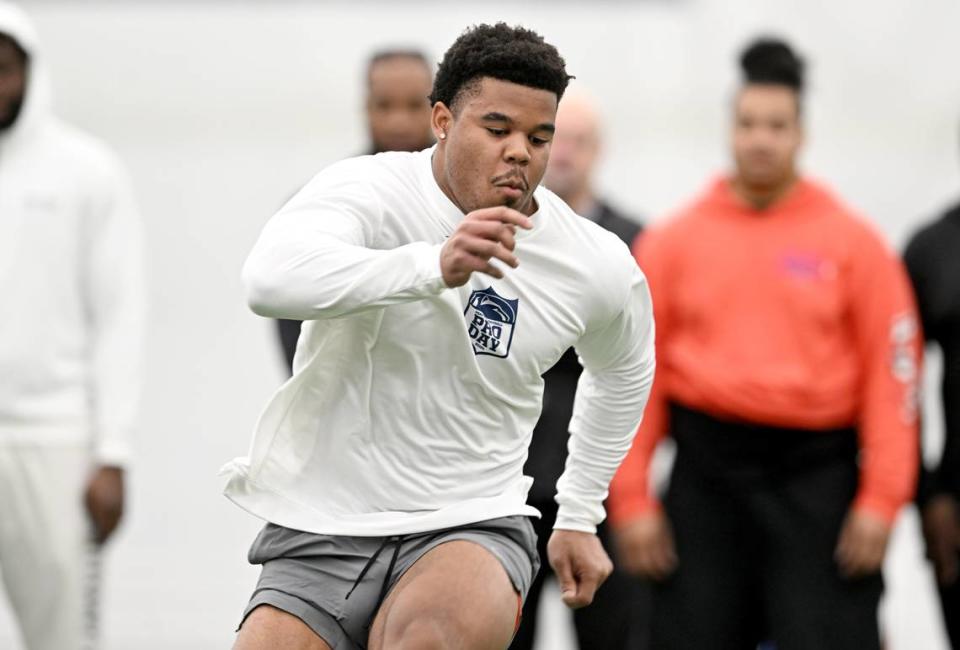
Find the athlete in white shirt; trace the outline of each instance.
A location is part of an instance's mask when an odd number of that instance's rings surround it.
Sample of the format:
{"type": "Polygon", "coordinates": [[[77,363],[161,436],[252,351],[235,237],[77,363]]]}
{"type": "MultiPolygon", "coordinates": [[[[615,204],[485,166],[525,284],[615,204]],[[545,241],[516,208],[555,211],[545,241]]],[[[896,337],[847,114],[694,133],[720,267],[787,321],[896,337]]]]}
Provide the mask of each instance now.
{"type": "Polygon", "coordinates": [[[576,214],[540,184],[548,159],[557,105],[569,79],[557,50],[532,31],[500,25],[471,28],[447,51],[434,84],[432,126],[439,145],[417,154],[392,153],[343,161],[321,172],[269,222],[243,268],[251,308],[263,316],[304,319],[291,380],[277,392],[260,419],[249,455],[229,463],[227,495],[240,506],[269,522],[254,544],[249,559],[265,566],[247,609],[235,648],[379,649],[506,648],[516,627],[519,605],[538,566],[526,495],[531,482],[521,472],[541,404],[543,374],[573,345],[585,369],[576,397],[567,467],[558,484],[559,512],[549,551],[567,605],[586,606],[612,567],[595,534],[609,482],[632,441],[654,375],[653,322],[646,282],[624,244],[615,236],[576,214]]]}

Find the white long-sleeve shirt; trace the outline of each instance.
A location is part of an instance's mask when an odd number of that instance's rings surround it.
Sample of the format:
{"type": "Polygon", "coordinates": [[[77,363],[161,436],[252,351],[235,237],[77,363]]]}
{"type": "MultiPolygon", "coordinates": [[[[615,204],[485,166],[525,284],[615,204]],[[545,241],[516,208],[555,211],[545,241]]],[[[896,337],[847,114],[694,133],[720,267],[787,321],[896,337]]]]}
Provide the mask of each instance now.
{"type": "Polygon", "coordinates": [[[119,466],[129,461],[129,435],[134,426],[140,386],[144,297],[139,217],[128,179],[116,157],[101,142],[58,121],[49,113],[42,57],[37,49],[35,35],[24,14],[12,4],[0,1],[0,32],[12,36],[30,56],[25,103],[13,127],[0,132],[0,444],[89,444],[96,462],[119,466]]]}
{"type": "Polygon", "coordinates": [[[226,465],[228,498],[257,516],[291,528],[325,534],[382,535],[422,532],[516,514],[537,515],[525,502],[531,480],[521,472],[541,405],[543,374],[573,344],[585,368],[576,397],[567,467],[558,485],[558,528],[592,532],[603,517],[607,486],[630,445],[648,395],[654,372],[653,321],[646,281],[626,247],[616,236],[579,217],[547,189],[537,188],[533,231],[518,230],[516,254],[521,264],[499,280],[476,272],[462,288],[446,288],[440,272],[440,248],[464,216],[439,188],[431,170],[432,149],[417,153],[389,153],[346,160],[322,171],[267,224],[246,263],[243,274],[251,306],[258,315],[305,320],[294,363],[294,376],[278,390],[260,418],[249,455],[226,465]]]}

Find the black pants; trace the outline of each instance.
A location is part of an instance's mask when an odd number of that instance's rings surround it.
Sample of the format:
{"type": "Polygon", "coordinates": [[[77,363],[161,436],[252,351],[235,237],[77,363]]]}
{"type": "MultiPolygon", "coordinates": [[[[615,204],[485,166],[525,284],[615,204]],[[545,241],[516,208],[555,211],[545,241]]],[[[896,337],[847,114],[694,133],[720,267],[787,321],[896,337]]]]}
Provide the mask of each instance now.
{"type": "Polygon", "coordinates": [[[677,455],[664,507],[674,530],[679,561],[677,573],[654,590],[653,647],[657,650],[754,650],[760,641],[772,640],[778,650],[880,650],[877,611],[883,581],[879,574],[853,580],[842,579],[833,557],[843,520],[856,492],[858,480],[856,433],[852,430],[810,432],[728,423],[676,406],[671,411],[671,430],[677,442],[677,455]]]}
{"type": "Polygon", "coordinates": [[[950,642],[952,648],[960,649],[960,579],[952,585],[939,588],[940,601],[945,625],[950,642]]]}
{"type": "MultiPolygon", "coordinates": [[[[591,605],[574,611],[574,623],[579,650],[647,650],[650,621],[650,589],[640,581],[615,568],[613,573],[599,589],[591,605]]],[[[509,650],[532,650],[537,626],[537,612],[544,582],[554,575],[548,564],[546,546],[557,516],[557,505],[551,501],[543,503],[530,503],[543,513],[541,518],[532,520],[538,536],[538,549],[541,559],[541,568],[530,589],[523,611],[523,619],[509,650]]],[[[606,529],[602,524],[597,533],[616,566],[616,561],[606,529]]]]}

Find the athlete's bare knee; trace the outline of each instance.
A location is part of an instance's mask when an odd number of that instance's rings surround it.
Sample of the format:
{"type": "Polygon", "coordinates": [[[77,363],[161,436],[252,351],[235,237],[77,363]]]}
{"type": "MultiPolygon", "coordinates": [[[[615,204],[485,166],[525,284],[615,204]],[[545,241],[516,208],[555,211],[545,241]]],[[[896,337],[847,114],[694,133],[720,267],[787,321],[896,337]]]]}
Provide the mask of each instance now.
{"type": "Polygon", "coordinates": [[[382,650],[504,650],[509,644],[509,639],[488,629],[482,629],[447,618],[423,616],[411,621],[400,629],[396,629],[387,633],[382,645],[382,650]]]}
{"type": "Polygon", "coordinates": [[[321,639],[300,619],[286,612],[268,605],[261,605],[253,610],[244,621],[232,650],[330,650],[329,646],[321,639]]]}
{"type": "Polygon", "coordinates": [[[465,647],[461,635],[451,628],[450,624],[443,624],[437,619],[425,616],[411,621],[393,635],[388,635],[383,647],[399,650],[442,650],[465,647]]]}

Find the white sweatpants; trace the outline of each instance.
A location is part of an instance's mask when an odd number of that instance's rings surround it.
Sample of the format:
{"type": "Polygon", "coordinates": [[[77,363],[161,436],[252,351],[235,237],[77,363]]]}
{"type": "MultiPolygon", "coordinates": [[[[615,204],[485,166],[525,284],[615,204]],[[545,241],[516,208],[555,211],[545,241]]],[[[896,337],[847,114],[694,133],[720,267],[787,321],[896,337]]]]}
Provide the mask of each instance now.
{"type": "Polygon", "coordinates": [[[27,650],[87,650],[92,649],[96,634],[96,607],[98,580],[97,554],[91,539],[91,525],[83,503],[83,493],[92,467],[88,446],[44,446],[0,445],[0,574],[22,634],[27,650]]]}

